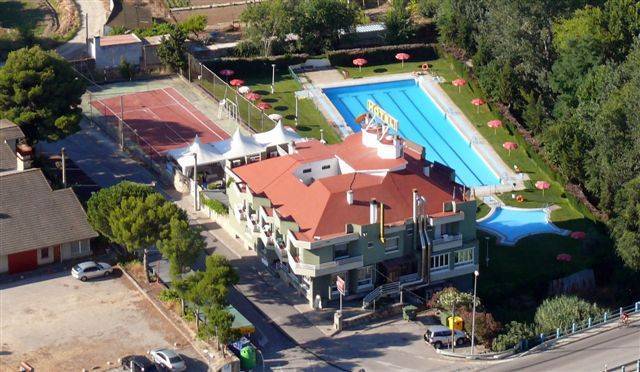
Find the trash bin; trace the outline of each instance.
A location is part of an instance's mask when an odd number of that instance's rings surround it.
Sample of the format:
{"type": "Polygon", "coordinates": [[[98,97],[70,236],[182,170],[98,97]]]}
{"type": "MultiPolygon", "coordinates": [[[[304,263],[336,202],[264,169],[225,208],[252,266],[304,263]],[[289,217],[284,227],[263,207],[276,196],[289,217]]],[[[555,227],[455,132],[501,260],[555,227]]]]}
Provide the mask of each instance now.
{"type": "Polygon", "coordinates": [[[449,316],[447,320],[447,326],[449,329],[462,330],[464,327],[464,322],[462,318],[458,316],[453,317],[449,316]]]}
{"type": "Polygon", "coordinates": [[[417,311],[417,307],[416,307],[412,305],[408,305],[408,306],[403,307],[403,319],[409,321],[415,320],[416,318],[417,311]]]}
{"type": "Polygon", "coordinates": [[[243,347],[240,351],[240,355],[241,369],[244,370],[249,370],[253,369],[256,365],[257,360],[256,357],[256,350],[252,345],[248,345],[243,347]]]}

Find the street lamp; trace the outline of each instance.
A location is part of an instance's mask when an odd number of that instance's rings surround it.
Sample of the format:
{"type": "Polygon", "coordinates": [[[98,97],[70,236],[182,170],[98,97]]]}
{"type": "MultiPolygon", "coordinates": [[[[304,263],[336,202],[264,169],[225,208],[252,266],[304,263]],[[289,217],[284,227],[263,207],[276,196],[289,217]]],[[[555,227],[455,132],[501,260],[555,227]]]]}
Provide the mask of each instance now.
{"type": "Polygon", "coordinates": [[[274,64],[272,64],[272,77],[271,90],[271,94],[273,94],[275,90],[274,88],[275,80],[275,69],[276,65],[274,64]]]}
{"type": "Polygon", "coordinates": [[[488,268],[490,259],[489,256],[489,239],[491,239],[487,236],[485,236],[486,248],[486,265],[488,268]]]}
{"type": "Polygon", "coordinates": [[[477,279],[479,275],[479,271],[477,270],[475,271],[474,272],[474,281],[473,300],[472,321],[471,347],[471,354],[475,356],[475,324],[476,304],[477,300],[476,295],[477,283],[477,279]]]}
{"type": "Polygon", "coordinates": [[[265,371],[265,363],[264,356],[260,349],[256,348],[256,350],[260,356],[260,358],[262,362],[261,365],[262,363],[262,371],[265,371]]]}

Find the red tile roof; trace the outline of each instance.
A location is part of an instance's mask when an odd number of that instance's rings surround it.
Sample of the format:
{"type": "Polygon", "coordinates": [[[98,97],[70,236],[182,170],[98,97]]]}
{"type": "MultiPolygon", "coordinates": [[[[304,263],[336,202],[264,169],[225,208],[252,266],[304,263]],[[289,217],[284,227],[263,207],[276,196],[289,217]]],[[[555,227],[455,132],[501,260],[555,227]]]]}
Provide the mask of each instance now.
{"type": "MultiPolygon", "coordinates": [[[[422,172],[422,161],[416,159],[415,154],[406,153],[402,159],[380,159],[374,150],[361,145],[361,134],[354,134],[346,139],[343,143],[334,145],[324,145],[314,140],[296,143],[296,153],[241,166],[233,169],[234,173],[245,182],[253,193],[269,198],[273,206],[284,219],[292,219],[300,226],[300,232],[296,234],[298,239],[313,241],[317,237],[327,237],[344,233],[346,224],[351,223],[364,225],[369,223],[369,203],[372,198],[385,205],[385,224],[401,223],[412,217],[411,195],[414,188],[427,199],[427,213],[435,213],[442,212],[444,202],[451,201],[454,187],[461,187],[451,181],[449,175],[436,172],[427,177],[422,172]],[[357,170],[400,169],[388,172],[383,176],[361,173],[348,173],[316,180],[307,186],[294,175],[294,171],[308,162],[338,157],[357,170]],[[354,204],[348,205],[346,197],[346,193],[350,188],[354,193],[354,204]]],[[[461,201],[461,192],[457,191],[456,200],[461,201]]]]}

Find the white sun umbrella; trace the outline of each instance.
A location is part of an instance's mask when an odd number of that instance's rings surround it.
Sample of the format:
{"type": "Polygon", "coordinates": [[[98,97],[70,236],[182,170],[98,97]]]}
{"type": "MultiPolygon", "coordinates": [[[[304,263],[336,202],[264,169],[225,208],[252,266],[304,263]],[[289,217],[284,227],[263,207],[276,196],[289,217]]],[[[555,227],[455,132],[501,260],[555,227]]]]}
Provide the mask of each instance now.
{"type": "Polygon", "coordinates": [[[251,90],[251,88],[247,86],[242,86],[238,88],[238,92],[243,95],[249,93],[251,90]]]}
{"type": "Polygon", "coordinates": [[[274,121],[277,122],[281,120],[282,120],[282,115],[277,113],[273,113],[268,115],[269,118],[274,121]]]}

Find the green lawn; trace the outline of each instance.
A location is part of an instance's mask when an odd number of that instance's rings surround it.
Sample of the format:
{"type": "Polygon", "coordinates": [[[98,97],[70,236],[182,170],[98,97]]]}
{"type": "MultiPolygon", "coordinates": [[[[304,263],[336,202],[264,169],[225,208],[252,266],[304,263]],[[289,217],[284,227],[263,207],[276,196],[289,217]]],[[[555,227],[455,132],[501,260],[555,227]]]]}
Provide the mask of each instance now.
{"type": "MultiPolygon", "coordinates": [[[[295,129],[301,136],[320,139],[320,129],[324,130],[324,139],[329,143],[335,143],[341,141],[339,136],[326,120],[310,99],[299,100],[298,115],[298,126],[295,125],[295,99],[294,92],[301,90],[301,85],[288,74],[276,74],[275,91],[272,95],[270,89],[271,73],[266,74],[239,74],[233,78],[241,79],[257,93],[262,96],[261,101],[268,103],[273,107],[265,111],[266,114],[277,113],[283,116],[283,123],[295,129]]],[[[247,122],[251,116],[251,127],[258,132],[271,129],[273,125],[268,125],[269,121],[260,121],[260,111],[250,108],[240,100],[239,109],[239,115],[247,122]]],[[[199,82],[203,87],[214,94],[215,98],[233,97],[233,92],[218,83],[214,89],[213,85],[203,80],[199,82]]]]}
{"type": "MultiPolygon", "coordinates": [[[[515,247],[496,245],[494,237],[479,232],[481,259],[479,294],[485,303],[502,322],[514,319],[531,321],[538,302],[547,295],[549,282],[593,265],[600,252],[592,252],[583,247],[583,242],[553,234],[538,235],[522,239],[515,247]],[[560,253],[570,253],[574,259],[570,263],[558,262],[555,257],[560,253]],[[485,237],[489,237],[490,264],[486,266],[486,242],[485,237]]],[[[551,213],[551,218],[557,226],[571,230],[583,230],[591,237],[601,238],[595,223],[573,207],[565,196],[565,190],[560,184],[530,157],[522,146],[510,153],[502,148],[504,141],[523,142],[505,127],[495,131],[487,126],[488,120],[497,119],[505,121],[491,105],[486,105],[478,109],[470,103],[472,99],[478,97],[485,99],[476,83],[470,79],[461,63],[446,57],[428,62],[432,73],[444,77],[446,82],[440,85],[509,166],[516,165],[532,179],[526,183],[527,189],[515,193],[525,196],[525,201],[521,203],[512,198],[510,192],[499,196],[508,205],[527,208],[541,207],[554,204],[561,208],[551,213]],[[551,188],[543,192],[534,188],[534,183],[540,179],[550,182],[551,188]],[[449,82],[461,77],[470,82],[459,90],[449,82]]],[[[403,69],[400,63],[364,67],[361,72],[357,67],[343,67],[351,77],[355,78],[413,71],[419,69],[423,61],[406,63],[403,69]]],[[[477,219],[489,212],[488,206],[479,203],[477,219]]]]}

